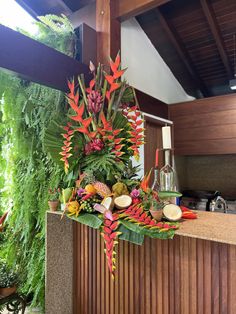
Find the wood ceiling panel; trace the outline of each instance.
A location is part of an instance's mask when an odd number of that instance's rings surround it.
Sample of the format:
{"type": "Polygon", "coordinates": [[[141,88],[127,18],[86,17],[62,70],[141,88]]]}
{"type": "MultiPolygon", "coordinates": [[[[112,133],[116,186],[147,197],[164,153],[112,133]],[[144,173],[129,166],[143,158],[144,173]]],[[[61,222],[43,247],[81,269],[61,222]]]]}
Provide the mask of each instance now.
{"type": "Polygon", "coordinates": [[[211,3],[215,12],[217,15],[218,16],[224,14],[224,12],[228,12],[231,11],[231,12],[236,10],[236,4],[235,0],[211,0],[211,3]]]}
{"type": "Polygon", "coordinates": [[[196,97],[197,96],[196,91],[196,87],[191,77],[187,71],[185,67],[182,66],[182,63],[180,58],[166,36],[154,11],[150,11],[142,15],[137,18],[138,21],[147,35],[151,40],[152,43],[166,63],[171,69],[177,79],[180,83],[185,89],[187,93],[196,97]]]}
{"type": "Polygon", "coordinates": [[[68,7],[74,12],[87,5],[91,4],[95,2],[95,0],[63,0],[68,7]]]}
{"type": "MultiPolygon", "coordinates": [[[[228,81],[232,74],[233,70],[233,34],[236,33],[236,0],[175,0],[168,3],[159,8],[163,18],[173,31],[173,33],[180,47],[188,56],[188,60],[197,75],[210,89],[215,91],[229,93],[228,81]]],[[[149,33],[147,24],[146,32],[151,40],[157,43],[155,46],[164,53],[162,56],[166,62],[166,54],[168,58],[170,69],[174,68],[173,63],[175,59],[170,56],[175,52],[165,48],[169,45],[168,40],[168,36],[164,29],[162,29],[161,39],[158,44],[157,28],[161,26],[153,18],[151,27],[152,31],[149,33]]],[[[143,17],[143,24],[148,17],[147,15],[143,17]]],[[[177,75],[182,71],[175,67],[177,71],[177,75]]],[[[184,62],[181,62],[181,66],[184,67],[184,62]]]]}
{"type": "Polygon", "coordinates": [[[68,15],[72,13],[71,9],[67,6],[63,0],[43,0],[45,1],[39,0],[16,0],[22,7],[32,15],[35,17],[48,14],[54,14],[59,15],[63,13],[63,14],[68,15]]]}

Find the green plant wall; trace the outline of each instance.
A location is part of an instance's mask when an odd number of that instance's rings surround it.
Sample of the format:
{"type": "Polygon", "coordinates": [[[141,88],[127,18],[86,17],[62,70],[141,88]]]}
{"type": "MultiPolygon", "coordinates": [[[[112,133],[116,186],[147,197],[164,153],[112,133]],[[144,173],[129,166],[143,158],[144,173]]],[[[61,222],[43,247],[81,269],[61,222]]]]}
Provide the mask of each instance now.
{"type": "MultiPolygon", "coordinates": [[[[1,121],[0,130],[0,138],[1,142],[0,149],[0,206],[2,210],[11,210],[11,214],[8,220],[8,225],[4,240],[1,244],[0,256],[8,260],[10,264],[16,266],[20,274],[20,287],[24,294],[33,294],[33,305],[44,306],[45,248],[45,213],[48,208],[47,202],[49,188],[58,186],[64,174],[61,169],[50,158],[45,152],[43,145],[44,133],[50,121],[59,113],[64,111],[65,102],[64,96],[61,92],[31,82],[25,81],[1,71],[0,76],[0,117],[1,121]]],[[[74,47],[74,36],[70,25],[65,17],[60,18],[53,16],[48,16],[42,20],[45,24],[39,23],[39,32],[35,38],[67,54],[72,55],[74,47]]]]}

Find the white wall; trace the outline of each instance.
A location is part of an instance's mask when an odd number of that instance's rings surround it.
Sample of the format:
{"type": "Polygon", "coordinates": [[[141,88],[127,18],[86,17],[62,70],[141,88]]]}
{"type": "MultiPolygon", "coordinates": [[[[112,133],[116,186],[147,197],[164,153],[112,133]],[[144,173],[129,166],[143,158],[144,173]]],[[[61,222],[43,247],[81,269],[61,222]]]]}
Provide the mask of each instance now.
{"type": "Polygon", "coordinates": [[[74,28],[77,28],[80,24],[84,23],[91,27],[91,28],[96,29],[96,4],[94,3],[90,4],[92,5],[88,5],[71,14],[69,17],[70,20],[74,28]]]}
{"type": "Polygon", "coordinates": [[[168,104],[193,100],[194,98],[188,95],[176,79],[155,48],[145,33],[140,26],[136,19],[133,18],[122,23],[121,26],[121,49],[122,67],[127,69],[125,76],[129,84],[138,89],[168,104]]]}

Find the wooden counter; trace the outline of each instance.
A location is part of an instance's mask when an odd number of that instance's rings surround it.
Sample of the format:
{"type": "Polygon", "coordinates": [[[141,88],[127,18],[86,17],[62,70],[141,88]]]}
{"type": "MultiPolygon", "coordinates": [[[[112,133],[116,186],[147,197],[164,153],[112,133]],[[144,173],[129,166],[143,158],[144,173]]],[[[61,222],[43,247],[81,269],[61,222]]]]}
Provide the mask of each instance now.
{"type": "MultiPolygon", "coordinates": [[[[236,314],[236,244],[235,238],[236,228],[236,216],[213,213],[206,213],[200,212],[198,220],[184,222],[181,226],[173,240],[159,240],[146,238],[143,246],[134,245],[125,241],[119,241],[117,256],[117,268],[115,281],[113,282],[107,269],[103,242],[98,231],[68,220],[67,223],[73,226],[73,259],[68,267],[73,267],[73,314],[183,314],[236,314]]],[[[62,255],[60,261],[55,260],[54,276],[50,267],[50,276],[57,279],[59,275],[63,287],[55,287],[57,291],[61,289],[66,293],[68,285],[68,274],[64,274],[56,264],[64,260],[62,255]]],[[[56,224],[60,223],[59,215],[47,214],[54,217],[55,223],[53,229],[51,224],[47,230],[48,234],[57,232],[58,241],[64,241],[66,234],[58,233],[56,224]]],[[[72,314],[67,309],[61,307],[59,312],[46,311],[47,314],[72,314]]],[[[55,302],[55,306],[61,301],[54,297],[48,300],[49,303],[55,302]]],[[[48,251],[47,256],[54,255],[48,251]]],[[[68,247],[66,241],[63,246],[68,247]]],[[[50,309],[55,308],[52,303],[50,309]]]]}
{"type": "Polygon", "coordinates": [[[206,240],[213,241],[221,243],[232,244],[236,245],[236,215],[230,214],[216,213],[201,211],[196,211],[198,214],[198,219],[192,220],[185,220],[180,226],[179,230],[177,230],[176,235],[184,236],[194,238],[206,240]]]}

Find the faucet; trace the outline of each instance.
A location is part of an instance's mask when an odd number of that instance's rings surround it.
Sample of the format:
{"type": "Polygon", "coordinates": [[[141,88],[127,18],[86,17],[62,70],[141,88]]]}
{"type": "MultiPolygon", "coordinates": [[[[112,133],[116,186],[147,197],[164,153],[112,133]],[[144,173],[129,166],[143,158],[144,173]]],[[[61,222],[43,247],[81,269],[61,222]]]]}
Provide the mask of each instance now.
{"type": "Polygon", "coordinates": [[[210,207],[210,211],[213,211],[211,212],[216,211],[214,210],[218,207],[219,208],[223,208],[223,212],[226,213],[227,213],[227,204],[224,198],[218,195],[216,198],[211,201],[210,207]]]}

